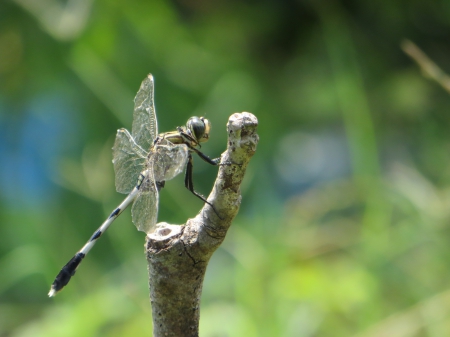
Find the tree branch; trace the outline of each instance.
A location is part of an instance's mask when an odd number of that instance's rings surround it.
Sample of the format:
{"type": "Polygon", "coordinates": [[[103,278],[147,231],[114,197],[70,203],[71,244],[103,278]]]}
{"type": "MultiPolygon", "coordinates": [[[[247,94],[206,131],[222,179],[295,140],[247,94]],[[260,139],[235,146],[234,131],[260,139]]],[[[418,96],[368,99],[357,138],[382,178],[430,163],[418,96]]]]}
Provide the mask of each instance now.
{"type": "Polygon", "coordinates": [[[258,122],[256,117],[250,112],[234,113],[230,118],[227,125],[228,137],[228,148],[222,155],[218,175],[208,200],[220,214],[220,219],[209,205],[205,204],[198,215],[181,226],[164,223],[160,223],[156,232],[147,236],[146,251],[149,275],[150,294],[152,306],[154,337],[182,336],[198,336],[200,298],[204,276],[209,259],[225,238],[226,233],[238,211],[241,201],[240,186],[250,159],[255,152],[259,138],[256,132],[258,122]]]}

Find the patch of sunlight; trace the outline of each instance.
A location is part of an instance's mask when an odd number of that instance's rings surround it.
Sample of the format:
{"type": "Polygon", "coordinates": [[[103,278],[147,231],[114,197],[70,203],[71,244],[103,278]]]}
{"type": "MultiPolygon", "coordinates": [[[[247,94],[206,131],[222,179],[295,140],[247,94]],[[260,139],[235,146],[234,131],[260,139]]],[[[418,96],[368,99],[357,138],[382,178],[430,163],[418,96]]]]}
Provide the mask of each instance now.
{"type": "MultiPolygon", "coordinates": [[[[64,336],[68,337],[85,336],[93,336],[97,335],[99,331],[105,331],[108,327],[112,325],[117,327],[130,324],[132,320],[131,317],[136,317],[136,313],[140,313],[140,308],[135,305],[134,301],[117,289],[113,287],[104,287],[101,291],[97,291],[88,296],[80,297],[78,301],[61,303],[57,297],[54,301],[54,306],[49,309],[40,317],[34,320],[24,324],[10,336],[17,337],[57,337],[64,336]]],[[[148,329],[151,329],[151,318],[148,318],[148,329]]],[[[125,329],[132,331],[133,327],[129,326],[125,329]]],[[[139,319],[136,323],[143,324],[139,319]]],[[[107,335],[102,332],[101,335],[107,335]]]]}
{"type": "Polygon", "coordinates": [[[312,302],[316,302],[322,305],[322,307],[335,308],[341,311],[346,312],[352,310],[355,306],[362,305],[369,300],[374,292],[376,284],[371,275],[363,269],[351,264],[347,262],[339,262],[332,265],[320,266],[316,264],[312,264],[289,268],[280,273],[274,280],[272,284],[273,291],[277,293],[280,297],[290,300],[294,300],[312,302]]]}
{"type": "Polygon", "coordinates": [[[230,303],[216,303],[216,304],[202,308],[200,324],[200,336],[207,336],[221,337],[230,336],[244,336],[248,337],[259,336],[254,322],[251,317],[251,314],[244,308],[236,304],[230,303]]]}

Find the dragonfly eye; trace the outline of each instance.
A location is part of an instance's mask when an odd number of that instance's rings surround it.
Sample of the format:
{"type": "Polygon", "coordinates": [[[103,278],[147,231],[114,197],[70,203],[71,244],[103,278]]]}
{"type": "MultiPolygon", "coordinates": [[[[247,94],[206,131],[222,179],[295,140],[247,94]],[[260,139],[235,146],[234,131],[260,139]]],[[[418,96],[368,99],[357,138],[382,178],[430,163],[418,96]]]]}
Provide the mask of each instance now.
{"type": "Polygon", "coordinates": [[[210,131],[211,129],[211,125],[208,119],[204,118],[205,117],[200,117],[200,118],[203,122],[205,127],[204,131],[203,136],[200,140],[199,138],[199,142],[206,142],[209,138],[210,131]]]}
{"type": "Polygon", "coordinates": [[[188,121],[186,125],[191,134],[199,143],[202,142],[206,142],[209,138],[209,132],[211,127],[209,121],[203,117],[191,117],[188,121]]]}

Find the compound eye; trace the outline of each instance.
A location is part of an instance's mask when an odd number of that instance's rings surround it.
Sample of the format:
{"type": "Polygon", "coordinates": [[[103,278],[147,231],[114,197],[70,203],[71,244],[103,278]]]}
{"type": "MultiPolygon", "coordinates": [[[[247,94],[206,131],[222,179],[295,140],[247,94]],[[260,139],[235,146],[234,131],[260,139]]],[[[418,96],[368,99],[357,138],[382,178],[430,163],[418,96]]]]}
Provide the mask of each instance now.
{"type": "Polygon", "coordinates": [[[200,142],[206,142],[209,138],[209,136],[211,128],[211,124],[208,119],[204,118],[205,117],[200,117],[204,124],[204,133],[202,139],[199,139],[200,142]]]}
{"type": "Polygon", "coordinates": [[[186,126],[187,128],[193,138],[198,142],[201,142],[205,132],[205,124],[201,117],[200,118],[195,116],[188,119],[186,126]]]}

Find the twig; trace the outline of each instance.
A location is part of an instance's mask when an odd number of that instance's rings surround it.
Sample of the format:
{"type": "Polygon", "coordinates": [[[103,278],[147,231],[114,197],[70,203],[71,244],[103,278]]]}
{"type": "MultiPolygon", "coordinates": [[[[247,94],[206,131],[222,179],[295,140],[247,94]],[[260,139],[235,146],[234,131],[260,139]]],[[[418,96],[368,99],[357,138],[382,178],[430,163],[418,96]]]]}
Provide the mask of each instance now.
{"type": "Polygon", "coordinates": [[[220,219],[212,208],[206,204],[195,218],[188,220],[185,225],[180,226],[163,223],[158,224],[158,230],[153,234],[147,236],[146,251],[149,274],[149,281],[153,320],[153,337],[182,336],[198,336],[198,330],[200,314],[200,300],[204,276],[209,259],[225,238],[226,233],[238,211],[241,201],[240,186],[250,159],[255,152],[259,138],[256,132],[258,122],[256,117],[249,112],[234,113],[230,118],[227,126],[228,136],[228,148],[222,155],[218,176],[208,200],[220,214],[220,219]]]}
{"type": "Polygon", "coordinates": [[[450,77],[437,66],[419,47],[412,42],[408,40],[404,40],[401,44],[402,50],[415,61],[420,67],[424,75],[425,76],[430,78],[435,81],[439,84],[450,94],[450,77]]]}

